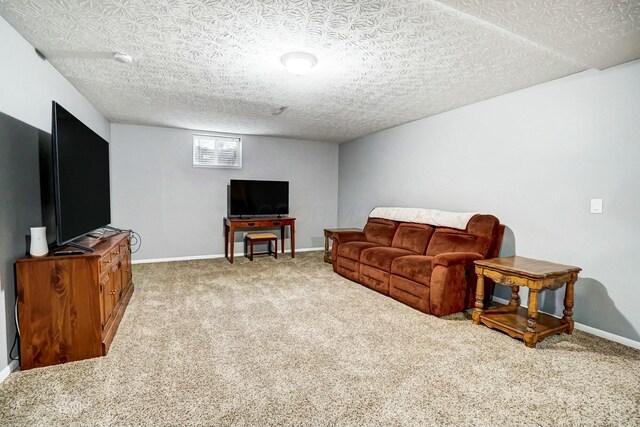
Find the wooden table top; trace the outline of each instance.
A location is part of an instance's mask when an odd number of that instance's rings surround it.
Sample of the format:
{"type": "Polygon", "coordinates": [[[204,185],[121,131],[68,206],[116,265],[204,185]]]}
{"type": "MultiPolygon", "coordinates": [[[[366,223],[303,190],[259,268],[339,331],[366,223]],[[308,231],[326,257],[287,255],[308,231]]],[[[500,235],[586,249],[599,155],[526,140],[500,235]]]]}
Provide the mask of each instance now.
{"type": "Polygon", "coordinates": [[[502,272],[519,274],[536,279],[543,279],[555,276],[559,276],[568,273],[582,271],[579,267],[558,264],[545,261],[517,256],[512,257],[496,258],[474,261],[477,266],[479,266],[502,272]]]}

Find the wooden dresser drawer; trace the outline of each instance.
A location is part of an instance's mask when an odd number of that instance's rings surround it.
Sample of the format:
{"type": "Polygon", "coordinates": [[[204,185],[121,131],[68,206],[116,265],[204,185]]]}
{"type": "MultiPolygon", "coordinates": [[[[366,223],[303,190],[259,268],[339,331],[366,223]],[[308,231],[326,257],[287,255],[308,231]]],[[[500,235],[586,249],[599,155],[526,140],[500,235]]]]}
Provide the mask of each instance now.
{"type": "Polygon", "coordinates": [[[111,250],[111,254],[112,260],[115,260],[121,252],[121,248],[120,245],[115,245],[111,250]]]}
{"type": "Polygon", "coordinates": [[[111,253],[107,253],[107,254],[100,258],[99,265],[99,275],[101,275],[109,271],[109,270],[111,266],[111,253]]]}

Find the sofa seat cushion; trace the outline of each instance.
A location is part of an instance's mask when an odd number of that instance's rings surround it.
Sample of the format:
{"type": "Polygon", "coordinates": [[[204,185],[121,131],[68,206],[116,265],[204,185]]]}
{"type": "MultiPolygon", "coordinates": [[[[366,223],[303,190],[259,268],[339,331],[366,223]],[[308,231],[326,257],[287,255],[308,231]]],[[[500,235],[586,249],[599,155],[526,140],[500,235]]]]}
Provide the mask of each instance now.
{"type": "Polygon", "coordinates": [[[391,266],[391,274],[395,275],[426,285],[430,284],[432,269],[433,256],[413,255],[405,256],[394,259],[391,266]]]}
{"type": "Polygon", "coordinates": [[[391,270],[391,264],[395,258],[414,254],[410,251],[404,249],[389,247],[375,247],[366,249],[361,252],[360,261],[362,264],[374,267],[381,270],[388,272],[391,270]]]}
{"type": "Polygon", "coordinates": [[[398,228],[394,236],[391,246],[398,248],[405,249],[420,255],[424,255],[428,243],[434,231],[434,228],[425,224],[401,223],[398,228]]]}
{"type": "Polygon", "coordinates": [[[359,261],[361,253],[363,250],[375,247],[379,247],[378,243],[368,242],[354,241],[340,244],[338,248],[338,255],[355,261],[359,261]]]}

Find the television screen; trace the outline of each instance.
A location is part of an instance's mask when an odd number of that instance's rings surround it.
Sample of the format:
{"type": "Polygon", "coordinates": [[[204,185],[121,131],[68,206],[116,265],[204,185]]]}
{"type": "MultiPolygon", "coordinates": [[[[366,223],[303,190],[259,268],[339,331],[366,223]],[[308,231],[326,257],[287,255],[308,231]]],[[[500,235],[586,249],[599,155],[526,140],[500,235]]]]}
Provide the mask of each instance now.
{"type": "Polygon", "coordinates": [[[111,222],[110,215],[109,151],[110,144],[54,101],[53,106],[52,135],[53,167],[57,244],[61,245],[100,227],[107,225],[111,222]]]}
{"type": "Polygon", "coordinates": [[[263,216],[288,215],[289,211],[289,183],[286,181],[269,181],[247,180],[231,180],[229,192],[229,216],[263,216]]]}

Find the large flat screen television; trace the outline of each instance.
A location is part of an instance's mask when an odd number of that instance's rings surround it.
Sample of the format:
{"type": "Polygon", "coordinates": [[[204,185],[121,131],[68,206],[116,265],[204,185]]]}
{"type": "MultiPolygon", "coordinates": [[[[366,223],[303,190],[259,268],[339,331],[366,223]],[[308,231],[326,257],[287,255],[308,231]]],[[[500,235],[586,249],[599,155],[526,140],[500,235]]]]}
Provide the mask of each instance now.
{"type": "Polygon", "coordinates": [[[62,245],[96,229],[107,225],[111,222],[110,213],[109,145],[105,140],[62,107],[54,101],[52,116],[52,143],[54,198],[56,229],[56,244],[62,245]]]}
{"type": "Polygon", "coordinates": [[[235,217],[248,216],[246,217],[261,216],[284,216],[289,214],[289,182],[285,181],[236,180],[230,180],[228,212],[229,216],[235,217]]]}

